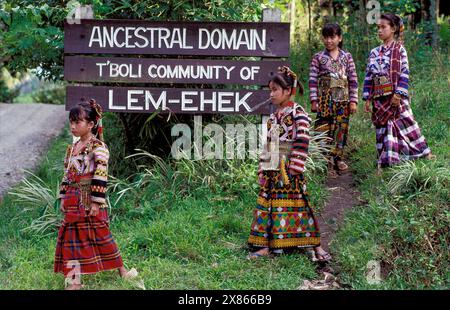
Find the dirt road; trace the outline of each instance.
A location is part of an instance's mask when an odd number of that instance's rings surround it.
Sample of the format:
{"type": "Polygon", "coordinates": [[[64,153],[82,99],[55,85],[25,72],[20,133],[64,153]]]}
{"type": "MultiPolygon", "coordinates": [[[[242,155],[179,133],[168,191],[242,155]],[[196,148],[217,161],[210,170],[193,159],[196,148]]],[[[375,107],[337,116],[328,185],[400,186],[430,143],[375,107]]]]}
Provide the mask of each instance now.
{"type": "Polygon", "coordinates": [[[67,117],[67,113],[62,105],[42,104],[4,104],[0,103],[0,199],[5,192],[9,188],[20,181],[24,175],[23,169],[32,169],[36,167],[47,148],[51,139],[58,135],[66,124],[67,117]]]}

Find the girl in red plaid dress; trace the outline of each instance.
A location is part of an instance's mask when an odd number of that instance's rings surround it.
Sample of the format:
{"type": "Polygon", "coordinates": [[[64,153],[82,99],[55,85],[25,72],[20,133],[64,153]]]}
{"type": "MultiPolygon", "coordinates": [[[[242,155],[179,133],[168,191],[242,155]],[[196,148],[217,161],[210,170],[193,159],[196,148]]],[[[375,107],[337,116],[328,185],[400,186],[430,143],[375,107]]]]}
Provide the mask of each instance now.
{"type": "Polygon", "coordinates": [[[137,272],[134,268],[128,272],[124,267],[120,253],[109,229],[109,224],[107,208],[108,206],[105,199],[109,153],[107,145],[103,142],[101,120],[102,112],[100,107],[93,99],[88,103],[82,103],[72,108],[69,115],[71,133],[80,139],[72,145],[68,146],[64,163],[65,171],[60,190],[61,210],[64,214],[64,219],[59,230],[55,256],[54,272],[63,273],[66,278],[66,289],[81,289],[80,275],[94,273],[105,270],[118,269],[120,276],[130,279],[137,276],[137,272]]]}

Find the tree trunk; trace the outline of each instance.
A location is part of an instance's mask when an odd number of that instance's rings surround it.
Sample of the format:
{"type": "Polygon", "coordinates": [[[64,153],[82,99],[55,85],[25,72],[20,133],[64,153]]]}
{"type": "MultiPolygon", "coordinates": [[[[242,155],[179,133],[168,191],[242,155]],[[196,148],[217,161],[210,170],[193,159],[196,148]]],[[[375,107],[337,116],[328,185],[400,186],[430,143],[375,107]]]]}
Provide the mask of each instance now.
{"type": "Polygon", "coordinates": [[[430,18],[432,26],[432,46],[433,48],[437,48],[438,42],[438,23],[437,25],[438,9],[437,0],[431,0],[430,3],[430,18]]]}
{"type": "Polygon", "coordinates": [[[291,25],[290,30],[291,28],[290,38],[291,36],[291,42],[294,42],[295,38],[295,34],[296,16],[296,3],[295,5],[296,0],[291,0],[289,7],[290,12],[289,16],[289,20],[291,25]]]}
{"type": "Polygon", "coordinates": [[[118,113],[120,121],[121,121],[125,134],[126,141],[125,142],[125,151],[127,155],[132,154],[136,146],[133,137],[126,114],[124,113],[118,113]]]}
{"type": "Polygon", "coordinates": [[[311,0],[306,1],[308,2],[308,48],[310,52],[310,56],[312,56],[311,43],[311,39],[312,25],[312,21],[311,4],[311,0]]]}

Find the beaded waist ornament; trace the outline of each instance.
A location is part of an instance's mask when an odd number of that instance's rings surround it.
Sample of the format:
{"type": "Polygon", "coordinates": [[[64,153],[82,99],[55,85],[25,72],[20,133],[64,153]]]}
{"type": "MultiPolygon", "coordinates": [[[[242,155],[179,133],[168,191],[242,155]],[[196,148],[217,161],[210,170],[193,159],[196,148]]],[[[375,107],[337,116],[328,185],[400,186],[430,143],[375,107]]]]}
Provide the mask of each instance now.
{"type": "Polygon", "coordinates": [[[373,89],[373,93],[372,97],[375,98],[386,96],[393,94],[393,85],[389,76],[385,76],[384,75],[380,76],[375,76],[373,79],[373,83],[374,88],[373,89]]]}
{"type": "Polygon", "coordinates": [[[281,142],[281,143],[269,143],[269,150],[265,151],[265,155],[262,159],[262,170],[267,171],[280,171],[282,178],[282,184],[287,185],[290,183],[287,172],[288,159],[292,148],[292,144],[290,143],[281,142]]]}
{"type": "Polygon", "coordinates": [[[87,209],[89,209],[91,204],[91,190],[92,176],[93,175],[90,174],[86,175],[78,175],[74,176],[73,181],[69,183],[69,186],[75,188],[79,189],[80,193],[80,203],[87,209]]]}
{"type": "Polygon", "coordinates": [[[343,78],[339,79],[331,76],[322,76],[318,81],[319,91],[319,95],[323,96],[327,94],[327,93],[331,93],[332,99],[339,101],[348,101],[349,99],[348,80],[343,78]]]}

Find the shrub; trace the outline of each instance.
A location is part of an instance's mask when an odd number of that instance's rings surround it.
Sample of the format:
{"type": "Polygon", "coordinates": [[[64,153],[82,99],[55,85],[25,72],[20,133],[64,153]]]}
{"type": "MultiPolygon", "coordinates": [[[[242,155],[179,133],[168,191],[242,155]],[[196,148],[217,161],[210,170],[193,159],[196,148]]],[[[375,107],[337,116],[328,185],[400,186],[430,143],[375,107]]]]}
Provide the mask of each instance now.
{"type": "Polygon", "coordinates": [[[54,85],[44,86],[33,94],[32,98],[35,103],[40,103],[57,104],[61,105],[65,104],[65,87],[62,85],[56,84],[54,85]]]}
{"type": "Polygon", "coordinates": [[[22,208],[22,212],[38,212],[38,217],[32,220],[31,224],[23,229],[23,231],[30,231],[39,234],[44,234],[53,233],[60,224],[62,219],[62,215],[60,211],[60,202],[58,198],[59,190],[59,183],[57,183],[55,188],[53,189],[40,178],[34,174],[28,171],[24,171],[30,176],[24,179],[17,187],[10,192],[13,201],[18,207],[22,208]]]}

